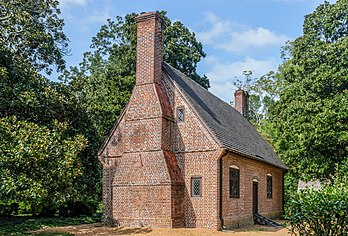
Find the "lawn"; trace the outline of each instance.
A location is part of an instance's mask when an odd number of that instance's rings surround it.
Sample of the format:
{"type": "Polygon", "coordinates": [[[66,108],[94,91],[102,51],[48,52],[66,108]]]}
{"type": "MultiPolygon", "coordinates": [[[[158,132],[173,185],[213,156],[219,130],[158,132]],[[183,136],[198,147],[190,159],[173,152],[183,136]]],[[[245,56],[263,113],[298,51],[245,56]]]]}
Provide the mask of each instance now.
{"type": "Polygon", "coordinates": [[[288,228],[281,228],[258,226],[252,226],[247,228],[243,228],[232,231],[222,231],[224,232],[209,229],[191,228],[169,229],[145,228],[106,227],[101,224],[99,218],[87,217],[67,218],[57,217],[49,218],[27,217],[8,217],[6,218],[0,218],[0,235],[36,235],[47,236],[60,235],[64,236],[73,235],[81,235],[85,236],[100,235],[135,235],[139,236],[143,235],[150,236],[219,236],[227,235],[240,236],[288,236],[288,228]]]}
{"type": "Polygon", "coordinates": [[[13,217],[0,217],[0,235],[13,235],[17,236],[34,234],[45,235],[73,235],[67,232],[60,233],[54,232],[46,232],[30,233],[38,230],[43,230],[47,228],[54,227],[70,226],[77,225],[90,224],[100,222],[100,217],[53,217],[47,218],[41,217],[19,216],[13,217]]]}

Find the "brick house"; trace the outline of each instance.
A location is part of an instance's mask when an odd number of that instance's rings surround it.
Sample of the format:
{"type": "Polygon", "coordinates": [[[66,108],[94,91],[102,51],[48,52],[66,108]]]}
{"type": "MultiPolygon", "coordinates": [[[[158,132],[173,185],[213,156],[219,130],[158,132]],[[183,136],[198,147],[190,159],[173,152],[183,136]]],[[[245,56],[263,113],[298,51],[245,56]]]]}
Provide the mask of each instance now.
{"type": "Polygon", "coordinates": [[[283,177],[287,168],[277,156],[269,145],[246,119],[247,114],[248,94],[241,90],[235,91],[236,109],[218,98],[177,70],[163,61],[162,42],[164,27],[162,19],[156,11],[139,15],[136,19],[137,25],[137,51],[136,84],[130,99],[98,154],[99,159],[103,166],[103,193],[104,217],[117,225],[130,226],[175,227],[200,227],[207,228],[236,227],[253,223],[253,213],[260,213],[270,217],[280,216],[283,208],[283,177]]]}

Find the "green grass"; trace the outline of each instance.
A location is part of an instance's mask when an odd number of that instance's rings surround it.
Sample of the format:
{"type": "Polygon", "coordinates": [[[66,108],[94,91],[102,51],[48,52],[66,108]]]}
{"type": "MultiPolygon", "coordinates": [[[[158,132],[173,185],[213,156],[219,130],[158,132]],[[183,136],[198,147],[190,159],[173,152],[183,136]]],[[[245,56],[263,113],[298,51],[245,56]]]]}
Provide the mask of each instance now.
{"type": "MultiPolygon", "coordinates": [[[[85,224],[94,223],[100,221],[100,217],[46,217],[48,218],[42,217],[20,216],[12,216],[10,217],[0,217],[0,235],[12,235],[16,236],[27,235],[31,235],[30,232],[36,230],[46,227],[64,226],[85,224]]],[[[37,235],[45,236],[62,235],[66,236],[71,234],[55,233],[43,233],[37,235]]]]}

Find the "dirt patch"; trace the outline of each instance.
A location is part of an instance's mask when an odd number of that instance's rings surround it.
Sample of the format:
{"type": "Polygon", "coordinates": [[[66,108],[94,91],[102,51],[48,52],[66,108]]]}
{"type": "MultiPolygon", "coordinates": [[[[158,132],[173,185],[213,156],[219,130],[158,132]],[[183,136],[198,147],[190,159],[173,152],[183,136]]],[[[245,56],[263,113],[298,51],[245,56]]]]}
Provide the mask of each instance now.
{"type": "Polygon", "coordinates": [[[100,223],[96,223],[94,224],[88,224],[75,226],[57,227],[50,227],[38,230],[30,233],[38,235],[46,235],[58,233],[64,234],[79,235],[88,236],[101,235],[135,235],[140,236],[144,235],[149,236],[184,236],[226,236],[230,235],[237,236],[263,236],[261,235],[270,236],[288,236],[288,228],[282,228],[259,226],[256,225],[245,228],[242,228],[231,231],[218,231],[210,229],[194,228],[165,229],[151,228],[137,228],[115,227],[108,227],[104,226],[100,223]]]}

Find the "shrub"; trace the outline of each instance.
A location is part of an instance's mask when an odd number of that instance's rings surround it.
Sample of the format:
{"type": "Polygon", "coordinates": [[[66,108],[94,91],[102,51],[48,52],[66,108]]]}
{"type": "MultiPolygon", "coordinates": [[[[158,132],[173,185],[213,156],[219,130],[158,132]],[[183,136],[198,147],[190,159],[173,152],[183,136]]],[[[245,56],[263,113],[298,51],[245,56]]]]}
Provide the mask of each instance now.
{"type": "Polygon", "coordinates": [[[66,204],[61,206],[59,210],[59,215],[62,216],[80,216],[82,215],[91,216],[96,212],[97,206],[98,203],[94,201],[88,201],[80,202],[82,201],[77,201],[75,202],[69,202],[66,204]]]}
{"type": "Polygon", "coordinates": [[[292,198],[288,203],[287,210],[287,217],[290,221],[291,228],[290,230],[292,235],[307,236],[314,235],[325,236],[348,235],[348,189],[342,182],[341,184],[327,185],[318,190],[306,189],[294,194],[292,198]]]}

